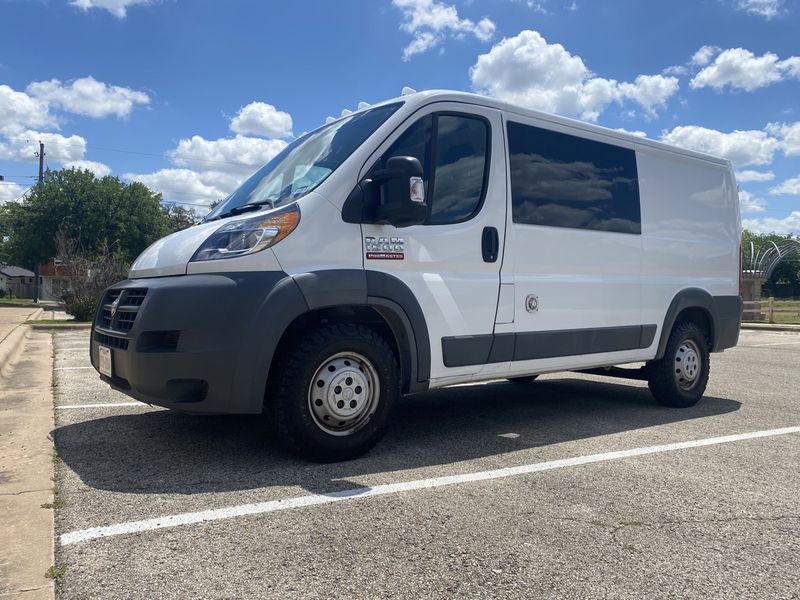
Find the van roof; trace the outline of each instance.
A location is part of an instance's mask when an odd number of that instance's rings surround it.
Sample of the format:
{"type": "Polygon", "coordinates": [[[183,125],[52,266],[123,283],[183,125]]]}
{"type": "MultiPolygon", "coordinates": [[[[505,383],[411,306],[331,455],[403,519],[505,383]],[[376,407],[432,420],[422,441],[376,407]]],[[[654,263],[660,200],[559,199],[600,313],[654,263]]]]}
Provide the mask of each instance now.
{"type": "Polygon", "coordinates": [[[731,168],[729,160],[712,155],[682,148],[624,132],[545,112],[521,107],[478,94],[446,90],[426,90],[386,100],[375,104],[370,107],[401,101],[407,103],[411,110],[432,100],[459,102],[492,108],[512,114],[534,118],[569,127],[606,136],[637,145],[700,159],[731,168]]]}

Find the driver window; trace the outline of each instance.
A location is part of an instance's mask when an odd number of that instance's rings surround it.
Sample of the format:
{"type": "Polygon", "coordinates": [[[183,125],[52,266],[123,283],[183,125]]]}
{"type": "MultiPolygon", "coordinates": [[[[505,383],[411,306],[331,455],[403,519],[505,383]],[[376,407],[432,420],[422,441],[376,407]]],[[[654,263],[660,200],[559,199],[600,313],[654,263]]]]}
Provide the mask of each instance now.
{"type": "Polygon", "coordinates": [[[469,220],[479,209],[486,185],[486,173],[488,166],[489,127],[484,120],[469,115],[434,113],[415,122],[400,136],[384,154],[378,164],[384,169],[389,158],[400,156],[410,156],[418,159],[423,168],[424,187],[429,211],[425,225],[441,225],[469,220]],[[435,131],[436,145],[431,148],[435,131]]]}
{"type": "Polygon", "coordinates": [[[430,166],[431,136],[433,117],[429,115],[419,120],[412,125],[400,136],[383,156],[381,160],[381,165],[384,169],[389,158],[399,156],[410,156],[418,159],[423,168],[423,176],[425,191],[427,197],[430,166]]]}

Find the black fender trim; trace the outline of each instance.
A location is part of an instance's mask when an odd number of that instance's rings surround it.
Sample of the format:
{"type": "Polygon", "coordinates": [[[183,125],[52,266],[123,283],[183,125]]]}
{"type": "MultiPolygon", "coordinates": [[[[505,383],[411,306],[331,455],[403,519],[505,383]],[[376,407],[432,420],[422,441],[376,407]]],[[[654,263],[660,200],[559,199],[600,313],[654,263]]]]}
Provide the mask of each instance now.
{"type": "Polygon", "coordinates": [[[412,392],[427,390],[430,374],[430,345],[427,324],[422,310],[416,298],[404,282],[393,276],[383,272],[358,269],[331,269],[300,274],[293,277],[308,310],[340,306],[369,306],[375,309],[387,322],[397,340],[400,353],[401,364],[409,375],[404,383],[405,391],[412,392]]]}
{"type": "Polygon", "coordinates": [[[712,352],[720,352],[726,348],[735,346],[738,340],[741,318],[741,299],[738,295],[732,296],[713,296],[708,292],[699,288],[688,288],[676,293],[666,313],[655,359],[663,358],[666,346],[678,315],[684,310],[690,308],[698,308],[703,310],[707,313],[712,329],[709,333],[712,343],[712,352]]]}
{"type": "Polygon", "coordinates": [[[232,394],[236,397],[247,397],[251,408],[250,412],[261,412],[268,377],[280,339],[294,320],[309,310],[306,300],[294,279],[286,275],[265,296],[250,322],[251,326],[246,329],[240,348],[238,376],[234,380],[232,394]]]}

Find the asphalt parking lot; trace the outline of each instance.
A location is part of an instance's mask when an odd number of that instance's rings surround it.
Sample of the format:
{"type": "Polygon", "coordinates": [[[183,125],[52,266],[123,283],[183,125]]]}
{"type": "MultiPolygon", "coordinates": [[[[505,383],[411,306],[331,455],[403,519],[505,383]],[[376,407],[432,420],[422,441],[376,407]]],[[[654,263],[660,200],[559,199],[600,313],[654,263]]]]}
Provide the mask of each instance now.
{"type": "Polygon", "coordinates": [[[88,332],[54,333],[57,465],[56,561],[67,569],[56,590],[61,598],[123,597],[150,598],[523,598],[544,597],[685,598],[800,598],[800,334],[742,331],[739,347],[714,356],[707,398],[693,409],[670,409],[655,405],[644,383],[568,373],[549,375],[527,385],[500,382],[451,388],[405,398],[388,437],[364,459],[320,466],[289,457],[265,442],[260,421],[250,417],[192,417],[135,403],[101,383],[88,361],[88,332]]]}

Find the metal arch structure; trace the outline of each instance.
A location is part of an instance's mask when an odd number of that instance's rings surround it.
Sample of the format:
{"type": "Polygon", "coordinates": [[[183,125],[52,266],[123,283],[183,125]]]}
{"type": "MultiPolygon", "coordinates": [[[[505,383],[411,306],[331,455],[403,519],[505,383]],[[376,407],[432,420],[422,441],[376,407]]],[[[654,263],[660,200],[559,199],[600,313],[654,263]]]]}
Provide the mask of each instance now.
{"type": "Polygon", "coordinates": [[[743,252],[742,263],[742,277],[746,279],[769,279],[777,265],[785,258],[789,255],[795,252],[800,252],[800,240],[796,239],[788,239],[777,243],[771,241],[763,247],[756,248],[752,240],[749,244],[749,255],[743,252]]]}

